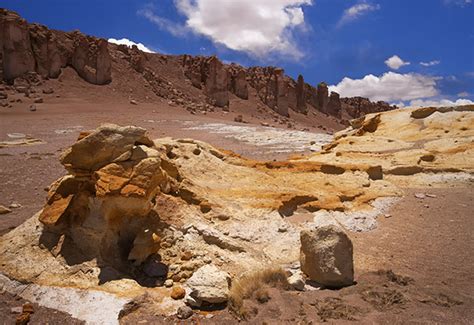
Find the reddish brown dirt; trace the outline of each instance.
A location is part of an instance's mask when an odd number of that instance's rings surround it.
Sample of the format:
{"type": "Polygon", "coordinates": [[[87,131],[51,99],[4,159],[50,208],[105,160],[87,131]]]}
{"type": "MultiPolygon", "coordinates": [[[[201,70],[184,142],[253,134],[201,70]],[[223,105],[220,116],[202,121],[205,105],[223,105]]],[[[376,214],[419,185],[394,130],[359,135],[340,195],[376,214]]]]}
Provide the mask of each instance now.
{"type": "Polygon", "coordinates": [[[135,324],[139,321],[164,324],[175,323],[198,324],[235,324],[239,323],[258,324],[316,324],[322,322],[333,324],[471,324],[474,320],[474,279],[473,272],[474,259],[471,253],[474,246],[472,213],[474,193],[471,188],[441,189],[407,189],[405,197],[390,210],[391,218],[381,217],[379,228],[369,233],[353,234],[356,268],[356,285],[339,290],[320,290],[303,292],[285,291],[268,288],[269,302],[246,301],[245,305],[248,319],[241,322],[227,310],[211,312],[198,312],[184,323],[176,318],[157,318],[140,309],[122,320],[122,324],[135,324]],[[432,193],[438,197],[420,200],[413,197],[416,192],[432,193]]]}
{"type": "MultiPolygon", "coordinates": [[[[357,284],[339,291],[285,292],[269,289],[270,301],[264,304],[249,302],[258,311],[248,322],[253,324],[298,323],[317,323],[325,319],[330,323],[355,322],[344,318],[354,318],[361,323],[425,323],[473,324],[474,320],[474,259],[472,254],[474,221],[472,217],[474,194],[472,186],[467,188],[406,190],[406,197],[391,210],[391,218],[381,218],[378,229],[369,233],[353,234],[357,284]],[[397,274],[414,279],[405,287],[389,281],[386,276],[372,273],[380,269],[393,271],[397,274]],[[438,198],[415,199],[414,192],[434,193],[438,198]],[[387,300],[390,308],[382,305],[387,300]]],[[[183,108],[168,105],[164,99],[146,98],[147,94],[137,91],[134,95],[140,105],[130,105],[127,94],[114,92],[115,82],[125,82],[122,78],[105,87],[92,86],[78,79],[71,70],[66,69],[63,78],[45,83],[56,89],[53,95],[42,95],[46,102],[37,105],[38,110],[34,113],[27,110],[32,100],[21,95],[10,94],[9,99],[22,99],[21,103],[13,102],[13,108],[0,108],[0,141],[8,140],[7,133],[23,133],[42,140],[46,144],[0,149],[0,204],[8,206],[15,201],[23,206],[8,214],[0,216],[0,234],[8,231],[30,217],[43,206],[45,195],[44,188],[65,173],[58,160],[61,151],[73,143],[79,134],[79,129],[92,129],[105,122],[137,125],[147,128],[154,138],[166,136],[193,138],[258,159],[280,159],[286,155],[256,155],[254,146],[202,131],[185,130],[181,121],[222,122],[233,123],[234,117],[240,114],[244,115],[244,120],[256,125],[262,122],[285,128],[269,115],[253,111],[249,102],[239,103],[234,97],[230,114],[220,111],[204,114],[191,115],[183,108]],[[73,130],[68,133],[54,132],[58,130],[73,130]]],[[[316,112],[308,117],[293,114],[296,129],[307,128],[316,132],[324,127],[333,130],[341,127],[337,122],[316,112]]],[[[237,319],[224,310],[196,316],[189,323],[236,323],[237,319]]],[[[177,323],[177,318],[163,319],[143,312],[130,314],[124,323],[177,323]]],[[[11,320],[10,311],[4,308],[0,314],[0,319],[11,320]]],[[[2,295],[2,305],[9,305],[13,298],[2,295]]],[[[37,321],[42,324],[48,322],[48,317],[37,321]]]]}

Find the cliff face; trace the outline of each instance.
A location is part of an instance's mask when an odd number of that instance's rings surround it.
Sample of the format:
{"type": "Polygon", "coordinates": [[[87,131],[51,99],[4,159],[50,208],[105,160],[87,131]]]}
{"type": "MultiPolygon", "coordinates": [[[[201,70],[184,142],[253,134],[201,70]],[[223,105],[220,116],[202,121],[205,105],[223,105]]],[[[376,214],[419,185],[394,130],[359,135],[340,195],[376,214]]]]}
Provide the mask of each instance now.
{"type": "Polygon", "coordinates": [[[44,26],[36,24],[29,24],[17,14],[4,9],[0,9],[0,48],[2,63],[2,77],[6,82],[11,83],[18,77],[22,77],[25,73],[36,72],[44,78],[55,78],[59,76],[63,67],[72,66],[80,76],[89,83],[100,85],[111,82],[111,59],[108,49],[108,44],[106,40],[93,37],[88,37],[79,32],[64,33],[50,30],[44,26]]]}
{"type": "Polygon", "coordinates": [[[322,82],[315,86],[306,83],[302,74],[295,80],[286,76],[283,69],[276,67],[253,67],[247,68],[234,64],[224,64],[216,57],[208,57],[184,55],[178,56],[144,53],[136,47],[129,48],[123,45],[109,44],[106,40],[84,35],[78,31],[68,32],[55,31],[39,24],[29,24],[17,14],[0,8],[0,78],[10,84],[24,83],[21,80],[57,78],[65,67],[72,67],[82,79],[92,84],[101,85],[110,83],[113,78],[124,78],[133,74],[137,83],[151,90],[158,96],[169,100],[176,105],[185,107],[189,110],[213,110],[215,106],[228,110],[233,96],[243,100],[249,100],[248,105],[265,105],[280,115],[287,117],[294,113],[301,114],[318,111],[338,119],[356,118],[369,113],[391,110],[395,108],[384,102],[374,103],[364,98],[342,98],[336,93],[330,93],[326,84],[322,82]],[[256,93],[257,103],[250,101],[250,93],[256,93]]]}

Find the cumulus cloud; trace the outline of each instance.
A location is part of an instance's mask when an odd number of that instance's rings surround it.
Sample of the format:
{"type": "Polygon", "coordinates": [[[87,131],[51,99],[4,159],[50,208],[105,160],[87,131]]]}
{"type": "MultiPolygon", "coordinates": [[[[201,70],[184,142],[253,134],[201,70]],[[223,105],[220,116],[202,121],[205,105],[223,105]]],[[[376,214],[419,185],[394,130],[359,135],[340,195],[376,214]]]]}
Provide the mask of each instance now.
{"type": "Polygon", "coordinates": [[[432,100],[428,99],[424,100],[425,99],[419,99],[410,101],[409,105],[406,106],[411,107],[432,107],[453,106],[470,105],[474,104],[474,102],[468,99],[465,99],[461,98],[454,101],[446,99],[432,100]]]}
{"type": "Polygon", "coordinates": [[[366,2],[362,2],[355,5],[345,10],[340,20],[339,21],[338,25],[341,26],[348,23],[358,19],[359,18],[369,13],[370,12],[376,11],[380,9],[380,5],[378,4],[371,4],[366,2]]]}
{"type": "Polygon", "coordinates": [[[394,70],[397,70],[403,66],[409,65],[412,63],[403,61],[399,56],[395,55],[386,60],[385,63],[388,67],[394,70]]]}
{"type": "Polygon", "coordinates": [[[432,60],[434,61],[424,62],[420,62],[420,65],[427,67],[433,66],[437,65],[441,63],[441,61],[437,60],[432,60]]]}
{"type": "Polygon", "coordinates": [[[126,38],[118,39],[110,38],[109,37],[108,42],[120,45],[125,45],[129,47],[131,47],[134,45],[135,45],[139,48],[138,49],[144,52],[151,53],[156,53],[156,52],[147,47],[143,44],[134,42],[126,38]]]}
{"type": "Polygon", "coordinates": [[[303,9],[303,5],[312,5],[312,0],[178,0],[174,0],[178,12],[186,17],[186,26],[178,26],[154,14],[149,8],[138,12],[162,28],[167,30],[176,35],[183,34],[183,28],[207,37],[215,43],[233,50],[245,52],[261,58],[270,53],[278,53],[290,56],[296,59],[301,58],[303,54],[296,44],[294,34],[297,29],[305,27],[305,19],[303,9]]]}
{"type": "Polygon", "coordinates": [[[399,101],[405,101],[433,97],[438,95],[438,91],[436,87],[436,83],[440,78],[411,73],[407,74],[400,74],[392,72],[388,72],[380,76],[368,75],[361,79],[353,79],[346,77],[338,84],[330,87],[330,90],[337,92],[343,97],[363,96],[375,101],[381,100],[390,102],[399,101]]]}

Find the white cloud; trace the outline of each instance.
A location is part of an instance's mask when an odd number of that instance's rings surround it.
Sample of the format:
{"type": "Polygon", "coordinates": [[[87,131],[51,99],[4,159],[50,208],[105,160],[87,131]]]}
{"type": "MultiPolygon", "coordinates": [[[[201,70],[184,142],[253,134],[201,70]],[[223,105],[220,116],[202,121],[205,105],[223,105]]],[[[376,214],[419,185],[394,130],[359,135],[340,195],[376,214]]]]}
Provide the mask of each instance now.
{"type": "Polygon", "coordinates": [[[178,0],[174,0],[177,10],[186,17],[186,27],[168,23],[169,21],[157,16],[149,9],[138,12],[162,28],[170,31],[176,35],[183,34],[183,27],[195,33],[209,38],[215,43],[237,51],[246,52],[255,56],[262,57],[270,53],[277,53],[287,55],[293,58],[301,58],[303,54],[296,44],[294,37],[295,29],[304,27],[305,21],[304,13],[302,9],[303,5],[312,5],[312,0],[178,0]]]}
{"type": "Polygon", "coordinates": [[[463,91],[465,92],[458,93],[457,96],[460,97],[467,97],[471,95],[469,92],[463,91]]]}
{"type": "Polygon", "coordinates": [[[380,5],[378,4],[372,4],[365,2],[354,5],[344,11],[343,15],[339,21],[338,25],[341,26],[345,24],[355,20],[366,14],[380,9],[380,5]]]}
{"type": "Polygon", "coordinates": [[[443,0],[443,3],[446,5],[454,5],[462,7],[464,7],[473,3],[473,0],[443,0]]]}
{"type": "Polygon", "coordinates": [[[149,5],[144,8],[138,11],[137,14],[141,15],[157,26],[161,29],[165,30],[175,36],[181,37],[186,36],[189,32],[188,27],[180,25],[166,18],[157,15],[153,12],[154,6],[149,5]]]}
{"type": "Polygon", "coordinates": [[[415,100],[410,101],[409,105],[406,106],[409,107],[434,107],[451,106],[472,105],[474,104],[474,102],[468,99],[465,99],[461,98],[454,101],[449,100],[447,99],[431,100],[429,99],[425,100],[421,99],[415,100]]]}
{"type": "Polygon", "coordinates": [[[433,66],[437,65],[441,63],[441,61],[437,60],[432,60],[434,61],[424,62],[420,62],[420,65],[427,67],[433,66]]]}
{"type": "Polygon", "coordinates": [[[400,74],[392,72],[388,72],[380,76],[368,75],[361,79],[353,79],[346,77],[338,84],[330,87],[330,90],[337,92],[343,97],[350,97],[359,96],[366,97],[374,101],[384,100],[389,102],[400,101],[404,101],[432,97],[438,95],[438,91],[436,87],[436,81],[441,78],[411,73],[407,74],[400,74]]]}
{"type": "Polygon", "coordinates": [[[406,62],[402,60],[399,56],[395,55],[386,60],[385,63],[388,67],[394,70],[397,70],[403,66],[410,65],[410,62],[406,62]]]}
{"type": "Polygon", "coordinates": [[[138,49],[144,52],[151,53],[156,53],[156,52],[147,47],[143,44],[134,42],[126,38],[118,39],[110,38],[109,37],[108,42],[120,45],[125,45],[129,47],[131,47],[134,45],[135,45],[139,48],[138,49]]]}

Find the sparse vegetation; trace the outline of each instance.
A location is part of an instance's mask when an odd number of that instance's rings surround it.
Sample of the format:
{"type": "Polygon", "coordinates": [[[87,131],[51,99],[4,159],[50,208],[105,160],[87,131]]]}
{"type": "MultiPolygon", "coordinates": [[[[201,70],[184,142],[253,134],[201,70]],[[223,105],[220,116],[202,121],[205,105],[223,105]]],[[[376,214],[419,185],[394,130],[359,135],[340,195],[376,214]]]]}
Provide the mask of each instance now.
{"type": "Polygon", "coordinates": [[[315,308],[317,309],[317,313],[323,322],[325,322],[330,319],[356,320],[355,316],[361,313],[360,309],[358,308],[344,303],[342,299],[338,298],[333,298],[329,297],[321,301],[317,301],[315,304],[315,308]]]}
{"type": "Polygon", "coordinates": [[[368,290],[362,293],[362,299],[366,301],[376,308],[377,310],[381,311],[385,311],[390,309],[396,306],[402,306],[406,304],[407,300],[405,296],[401,292],[397,290],[387,289],[380,290],[368,290]]]}
{"type": "Polygon", "coordinates": [[[414,282],[414,279],[410,277],[396,274],[391,270],[379,270],[376,274],[383,276],[385,275],[389,281],[397,284],[402,286],[406,286],[414,282]]]}
{"type": "Polygon", "coordinates": [[[265,303],[271,299],[269,295],[268,288],[280,288],[286,290],[290,288],[285,271],[280,267],[268,267],[243,276],[239,279],[233,282],[229,296],[229,309],[239,317],[244,319],[248,318],[249,314],[244,307],[244,301],[247,299],[254,299],[260,303],[265,303]]]}

